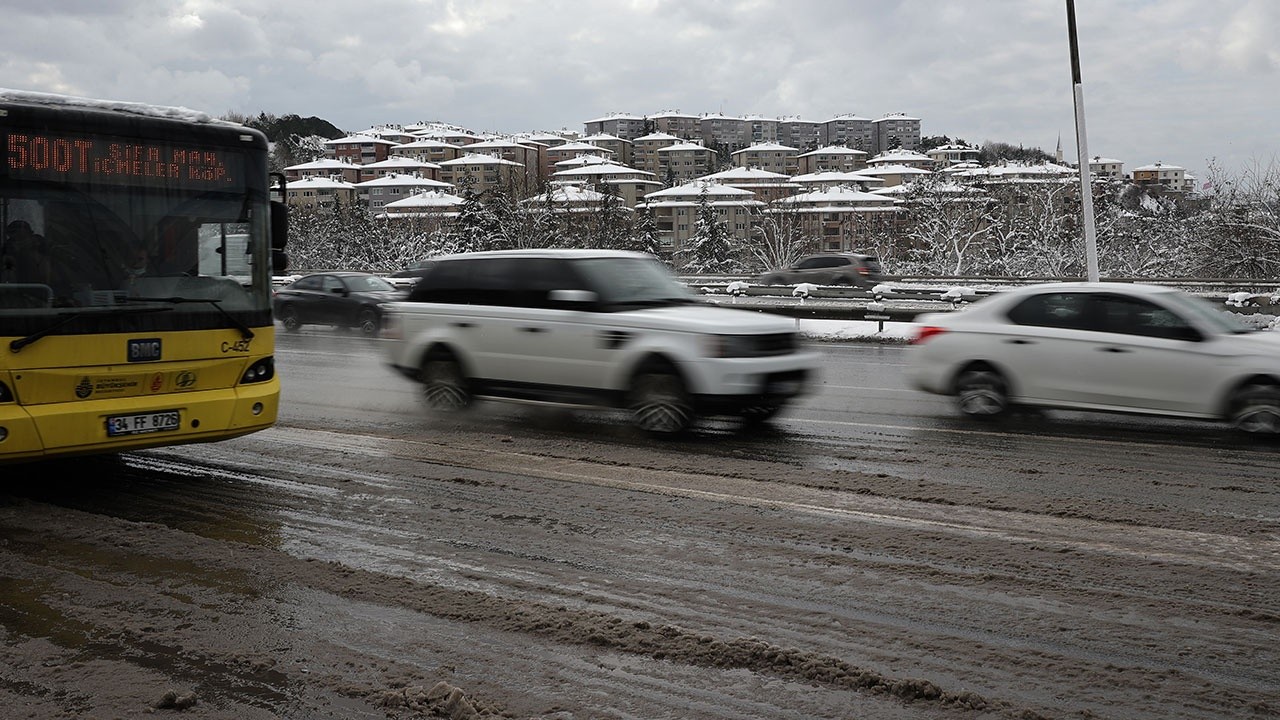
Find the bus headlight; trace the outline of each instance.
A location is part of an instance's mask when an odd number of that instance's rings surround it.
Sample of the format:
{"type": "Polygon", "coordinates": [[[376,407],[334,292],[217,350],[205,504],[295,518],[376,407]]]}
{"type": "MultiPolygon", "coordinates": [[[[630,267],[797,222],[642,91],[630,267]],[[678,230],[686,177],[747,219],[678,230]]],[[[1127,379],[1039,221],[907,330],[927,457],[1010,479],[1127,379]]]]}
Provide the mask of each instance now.
{"type": "Polygon", "coordinates": [[[243,374],[240,380],[240,384],[248,384],[264,382],[271,380],[274,376],[274,361],[273,357],[268,357],[259,360],[252,364],[243,374]]]}

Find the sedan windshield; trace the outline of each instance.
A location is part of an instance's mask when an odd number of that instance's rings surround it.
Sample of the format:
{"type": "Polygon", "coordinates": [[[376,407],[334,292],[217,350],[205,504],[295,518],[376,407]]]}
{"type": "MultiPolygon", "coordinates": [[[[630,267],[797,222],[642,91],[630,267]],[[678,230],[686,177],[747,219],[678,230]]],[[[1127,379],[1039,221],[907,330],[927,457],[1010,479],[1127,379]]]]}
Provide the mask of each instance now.
{"type": "Polygon", "coordinates": [[[691,293],[673,277],[667,269],[657,261],[640,258],[611,258],[584,258],[575,262],[574,266],[600,298],[604,305],[658,305],[685,304],[693,301],[691,293]]]}
{"type": "Polygon", "coordinates": [[[1186,315],[1195,317],[1218,333],[1235,334],[1249,333],[1253,330],[1239,320],[1233,312],[1221,309],[1209,301],[1200,297],[1179,292],[1164,295],[1176,306],[1184,311],[1186,315]]]}

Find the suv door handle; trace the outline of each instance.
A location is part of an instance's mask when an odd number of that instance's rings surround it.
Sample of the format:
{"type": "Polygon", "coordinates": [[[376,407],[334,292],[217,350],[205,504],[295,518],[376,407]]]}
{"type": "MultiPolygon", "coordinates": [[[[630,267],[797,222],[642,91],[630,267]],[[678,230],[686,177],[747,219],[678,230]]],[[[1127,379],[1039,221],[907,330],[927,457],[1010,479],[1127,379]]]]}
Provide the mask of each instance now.
{"type": "Polygon", "coordinates": [[[1031,345],[1036,344],[1035,341],[1027,339],[1023,339],[1009,339],[1004,342],[1009,344],[1022,345],[1031,345]]]}
{"type": "Polygon", "coordinates": [[[469,322],[454,322],[449,324],[453,327],[462,328],[470,328],[474,327],[474,324],[469,322]]]}
{"type": "Polygon", "coordinates": [[[546,332],[548,329],[541,327],[527,327],[519,327],[518,330],[522,332],[537,333],[546,332]]]}
{"type": "Polygon", "coordinates": [[[1127,353],[1132,351],[1126,348],[1112,347],[1102,347],[1097,349],[1102,352],[1115,353],[1127,353]]]}

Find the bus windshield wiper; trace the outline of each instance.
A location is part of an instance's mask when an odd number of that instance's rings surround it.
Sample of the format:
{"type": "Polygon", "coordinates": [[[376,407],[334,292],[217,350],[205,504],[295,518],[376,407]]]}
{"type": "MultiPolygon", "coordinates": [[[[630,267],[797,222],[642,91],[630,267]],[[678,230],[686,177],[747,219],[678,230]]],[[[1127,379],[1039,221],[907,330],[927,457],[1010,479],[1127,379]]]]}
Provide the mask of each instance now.
{"type": "Polygon", "coordinates": [[[247,340],[255,337],[254,332],[247,326],[221,307],[222,299],[212,298],[188,298],[179,296],[163,297],[151,297],[131,296],[126,299],[131,302],[157,302],[173,304],[194,303],[209,303],[216,309],[241,332],[243,338],[247,340]]]}
{"type": "MultiPolygon", "coordinates": [[[[48,327],[28,336],[10,341],[9,346],[10,351],[16,353],[33,343],[78,319],[87,315],[97,313],[88,313],[84,311],[66,313],[59,313],[60,319],[48,327]]],[[[172,308],[130,308],[121,311],[135,314],[172,311],[172,308]]]]}

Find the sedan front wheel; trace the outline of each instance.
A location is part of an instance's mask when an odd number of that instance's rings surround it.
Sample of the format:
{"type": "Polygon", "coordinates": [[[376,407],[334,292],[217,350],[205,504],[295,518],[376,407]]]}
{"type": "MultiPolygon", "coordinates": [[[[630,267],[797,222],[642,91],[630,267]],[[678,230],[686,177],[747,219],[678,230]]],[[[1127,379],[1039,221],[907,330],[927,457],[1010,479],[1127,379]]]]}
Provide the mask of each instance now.
{"type": "Polygon", "coordinates": [[[1237,392],[1232,401],[1229,421],[1239,430],[1253,434],[1266,434],[1270,435],[1280,433],[1280,388],[1266,385],[1253,385],[1244,388],[1237,392]]]}

